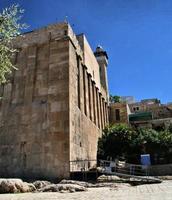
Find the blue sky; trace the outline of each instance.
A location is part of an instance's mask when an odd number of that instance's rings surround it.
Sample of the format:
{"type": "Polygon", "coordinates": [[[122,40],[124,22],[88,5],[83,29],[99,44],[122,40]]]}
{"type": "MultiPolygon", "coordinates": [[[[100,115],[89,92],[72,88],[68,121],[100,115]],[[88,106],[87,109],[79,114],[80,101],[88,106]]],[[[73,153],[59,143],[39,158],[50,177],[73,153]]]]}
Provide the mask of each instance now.
{"type": "Polygon", "coordinates": [[[86,36],[93,50],[94,50],[99,43],[107,52],[109,57],[108,76],[110,93],[123,96],[130,95],[134,96],[138,100],[145,98],[151,98],[156,97],[162,100],[163,103],[172,101],[172,0],[0,0],[0,9],[8,6],[14,3],[19,3],[25,10],[23,21],[30,25],[29,30],[41,27],[50,24],[62,21],[67,17],[75,32],[76,33],[85,33],[86,36]]]}

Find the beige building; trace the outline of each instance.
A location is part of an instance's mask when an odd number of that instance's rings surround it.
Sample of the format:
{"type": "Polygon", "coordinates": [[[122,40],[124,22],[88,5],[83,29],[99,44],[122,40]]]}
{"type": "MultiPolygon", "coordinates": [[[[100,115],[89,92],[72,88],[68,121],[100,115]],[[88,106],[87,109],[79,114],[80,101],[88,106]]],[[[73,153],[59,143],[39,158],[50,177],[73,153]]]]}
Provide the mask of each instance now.
{"type": "Polygon", "coordinates": [[[146,127],[158,129],[167,128],[172,124],[172,110],[168,104],[161,104],[160,100],[156,99],[145,99],[135,103],[131,104],[129,104],[129,107],[132,113],[129,117],[130,124],[137,127],[146,127]]]}
{"type": "Polygon", "coordinates": [[[148,99],[142,100],[139,102],[134,103],[130,104],[129,105],[130,111],[133,113],[150,112],[152,113],[152,118],[155,119],[171,118],[172,116],[172,111],[169,105],[167,104],[161,104],[160,100],[159,100],[155,98],[156,99],[148,99]]]}
{"type": "Polygon", "coordinates": [[[103,128],[108,122],[108,99],[107,68],[108,58],[106,52],[100,47],[96,48],[95,56],[84,35],[76,36],[68,23],[59,23],[61,24],[52,25],[23,35],[17,38],[14,43],[20,51],[13,56],[13,61],[19,70],[13,72],[9,83],[0,88],[0,94],[3,98],[0,101],[0,176],[13,177],[42,178],[52,178],[69,177],[71,169],[71,163],[75,163],[71,170],[80,170],[81,167],[79,162],[70,162],[78,160],[94,160],[88,163],[87,168],[95,164],[97,149],[97,141],[103,128]]]}
{"type": "Polygon", "coordinates": [[[172,122],[172,109],[171,104],[161,104],[159,99],[154,98],[156,99],[146,99],[139,101],[141,102],[130,103],[128,104],[123,102],[117,103],[110,103],[109,112],[110,113],[109,118],[111,124],[126,123],[136,127],[142,127],[153,128],[157,129],[160,128],[160,129],[164,127],[164,128],[169,127],[172,122]]]}
{"type": "Polygon", "coordinates": [[[128,105],[129,104],[123,103],[110,103],[109,110],[109,123],[112,124],[117,124],[122,123],[129,124],[129,117],[130,111],[128,105]]]}

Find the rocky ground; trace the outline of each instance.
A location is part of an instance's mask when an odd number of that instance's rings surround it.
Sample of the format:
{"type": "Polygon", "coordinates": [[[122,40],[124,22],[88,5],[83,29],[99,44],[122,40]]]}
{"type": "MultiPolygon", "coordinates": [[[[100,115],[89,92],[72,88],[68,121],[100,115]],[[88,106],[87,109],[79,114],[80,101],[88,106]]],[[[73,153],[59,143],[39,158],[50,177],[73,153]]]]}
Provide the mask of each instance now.
{"type": "Polygon", "coordinates": [[[0,179],[0,195],[0,200],[43,200],[59,200],[57,199],[64,200],[76,200],[74,199],[89,200],[91,199],[96,200],[105,200],[103,199],[109,200],[113,199],[118,200],[124,199],[128,200],[132,199],[133,200],[139,199],[164,200],[168,199],[172,200],[172,180],[166,180],[159,184],[145,184],[136,186],[132,186],[128,183],[120,182],[118,177],[113,177],[113,180],[107,181],[112,178],[102,177],[99,183],[94,184],[86,182],[82,182],[70,180],[63,180],[57,184],[46,181],[37,181],[30,183],[24,182],[20,179],[0,179]],[[106,179],[106,182],[102,180],[106,179]]]}
{"type": "MultiPolygon", "coordinates": [[[[116,176],[107,176],[103,175],[98,178],[97,182],[93,184],[94,183],[85,182],[70,180],[62,180],[61,182],[57,183],[53,183],[46,181],[40,181],[30,182],[32,183],[25,182],[20,179],[0,179],[0,192],[1,194],[8,193],[17,193],[36,192],[62,192],[60,193],[67,192],[71,193],[76,192],[87,191],[89,187],[90,188],[95,188],[104,187],[117,188],[119,187],[119,183],[128,183],[133,184],[133,179],[129,180],[129,179],[120,178],[116,176]]],[[[135,183],[139,184],[144,182],[143,181],[134,179],[134,183],[135,183]]]]}
{"type": "Polygon", "coordinates": [[[52,183],[48,181],[42,181],[38,180],[30,183],[22,181],[21,179],[0,179],[0,194],[13,193],[20,193],[35,192],[33,193],[40,192],[51,192],[70,193],[88,191],[88,188],[101,188],[105,187],[114,188],[119,188],[120,184],[118,183],[123,183],[123,187],[124,185],[130,187],[130,184],[125,184],[124,180],[115,176],[111,177],[105,176],[104,175],[100,177],[96,183],[84,182],[80,181],[68,180],[62,180],[61,182],[57,183],[52,183]]]}
{"type": "Polygon", "coordinates": [[[147,185],[147,184],[136,186],[129,186],[128,184],[120,183],[114,184],[118,187],[99,187],[87,188],[87,191],[81,192],[70,193],[48,192],[25,193],[15,194],[1,194],[0,196],[0,200],[106,200],[159,200],[172,200],[172,181],[164,181],[163,183],[159,184],[151,184],[147,185]]]}
{"type": "Polygon", "coordinates": [[[36,181],[32,183],[23,182],[21,179],[0,179],[0,192],[1,194],[10,193],[18,193],[37,192],[71,192],[69,193],[76,192],[87,191],[87,188],[92,186],[94,184],[90,184],[86,182],[72,181],[70,181],[64,180],[57,184],[46,181],[36,181]]]}

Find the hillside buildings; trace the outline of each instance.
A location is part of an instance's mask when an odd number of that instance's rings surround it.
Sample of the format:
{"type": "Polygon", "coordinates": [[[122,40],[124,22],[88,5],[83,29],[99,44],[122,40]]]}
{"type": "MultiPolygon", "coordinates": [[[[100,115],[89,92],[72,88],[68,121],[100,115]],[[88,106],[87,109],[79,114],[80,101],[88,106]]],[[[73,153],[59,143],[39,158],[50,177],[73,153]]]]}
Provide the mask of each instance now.
{"type": "Polygon", "coordinates": [[[110,123],[126,123],[136,127],[142,127],[153,128],[157,129],[160,128],[165,128],[172,124],[172,109],[171,104],[161,104],[160,100],[156,99],[146,99],[139,101],[141,102],[127,103],[128,102],[112,103],[110,105],[110,123]]]}

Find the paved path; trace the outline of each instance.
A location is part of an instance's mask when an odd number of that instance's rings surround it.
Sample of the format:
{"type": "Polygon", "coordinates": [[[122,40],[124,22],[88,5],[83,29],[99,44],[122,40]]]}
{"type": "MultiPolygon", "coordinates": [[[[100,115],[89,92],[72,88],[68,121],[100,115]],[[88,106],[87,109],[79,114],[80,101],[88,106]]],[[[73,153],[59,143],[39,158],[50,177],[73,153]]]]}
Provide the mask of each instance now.
{"type": "Polygon", "coordinates": [[[143,185],[139,186],[135,186],[129,187],[125,185],[121,185],[118,189],[114,188],[90,188],[87,192],[67,193],[36,193],[14,194],[8,194],[0,195],[0,200],[172,200],[172,181],[164,181],[163,183],[159,184],[143,185]]]}

